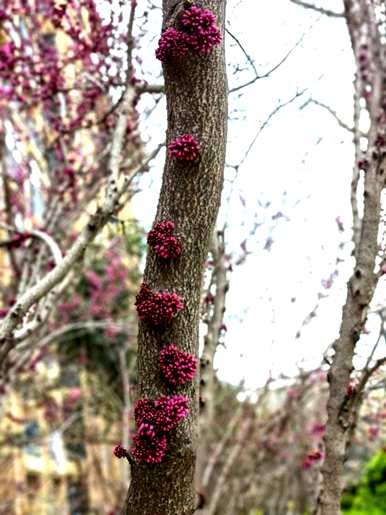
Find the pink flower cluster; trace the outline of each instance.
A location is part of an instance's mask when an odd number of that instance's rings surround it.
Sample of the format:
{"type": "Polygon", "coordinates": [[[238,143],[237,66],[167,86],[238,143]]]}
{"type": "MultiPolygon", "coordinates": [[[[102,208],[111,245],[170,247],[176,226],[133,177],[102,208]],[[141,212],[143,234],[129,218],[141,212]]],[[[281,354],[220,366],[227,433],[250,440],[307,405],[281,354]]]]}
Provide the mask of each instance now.
{"type": "Polygon", "coordinates": [[[364,171],[365,172],[369,170],[370,164],[368,160],[364,158],[359,160],[358,159],[357,165],[359,169],[364,171]]]}
{"type": "Polygon", "coordinates": [[[199,154],[199,144],[197,140],[193,135],[189,134],[184,134],[178,138],[174,139],[168,146],[168,150],[170,155],[175,158],[182,161],[192,161],[196,160],[199,154]]]}
{"type": "Polygon", "coordinates": [[[170,344],[161,349],[159,356],[160,370],[166,380],[173,385],[180,385],[192,380],[197,370],[197,358],[190,354],[180,350],[176,345],[170,344]]]}
{"type": "Polygon", "coordinates": [[[135,445],[131,451],[133,456],[136,461],[143,461],[147,463],[160,463],[166,454],[167,448],[167,442],[166,435],[161,433],[157,433],[155,428],[153,425],[146,423],[142,423],[139,427],[133,439],[135,445]]]}
{"type": "Polygon", "coordinates": [[[182,253],[182,247],[180,242],[173,234],[175,227],[174,221],[164,221],[155,225],[148,235],[147,242],[153,249],[158,256],[164,259],[171,259],[176,258],[182,253]]]}
{"type": "Polygon", "coordinates": [[[162,396],[156,402],[148,399],[140,399],[136,404],[134,410],[135,419],[138,426],[145,422],[154,426],[159,432],[168,432],[176,428],[179,422],[187,415],[189,402],[187,397],[180,395],[176,395],[172,396],[162,396]]]}
{"type": "MultiPolygon", "coordinates": [[[[69,92],[72,88],[64,88],[64,76],[68,64],[81,61],[87,67],[89,72],[102,73],[104,59],[93,60],[89,57],[95,54],[107,55],[109,51],[107,42],[112,34],[112,25],[103,23],[95,0],[70,0],[64,5],[58,7],[56,0],[46,0],[38,3],[30,2],[8,2],[4,9],[0,9],[0,21],[4,26],[4,32],[9,40],[0,47],[0,78],[7,85],[4,89],[0,87],[0,92],[5,92],[11,99],[32,105],[40,101],[46,103],[46,107],[55,103],[54,97],[59,90],[65,90],[66,103],[71,104],[72,100],[69,92]],[[51,19],[53,24],[68,36],[68,48],[65,59],[56,50],[50,38],[40,38],[38,46],[34,40],[34,33],[40,31],[45,32],[44,19],[51,19]],[[19,16],[28,21],[22,33],[22,38],[18,34],[12,42],[16,27],[12,21],[19,16]],[[87,32],[83,25],[76,22],[76,15],[81,13],[86,14],[88,19],[87,32]]],[[[60,122],[59,117],[55,117],[55,122],[60,130],[66,130],[60,122]]],[[[82,100],[78,106],[84,105],[82,100]]]]}
{"type": "Polygon", "coordinates": [[[221,34],[216,22],[216,16],[209,10],[193,5],[186,8],[179,18],[180,30],[173,28],[169,28],[161,35],[156,53],[156,57],[162,62],[179,59],[185,56],[189,51],[195,54],[206,55],[210,53],[214,46],[221,43],[221,34]]]}
{"type": "Polygon", "coordinates": [[[167,432],[173,430],[183,418],[185,418],[188,412],[188,407],[189,403],[188,398],[182,395],[175,395],[173,396],[162,396],[156,403],[157,415],[156,424],[159,430],[167,432]]]}
{"type": "Polygon", "coordinates": [[[144,321],[154,326],[159,326],[170,322],[184,306],[181,298],[176,293],[162,292],[154,292],[148,287],[146,283],[143,283],[137,296],[135,303],[140,320],[144,321]]]}
{"type": "Polygon", "coordinates": [[[371,60],[369,53],[368,44],[362,44],[359,48],[359,52],[357,56],[358,61],[359,75],[362,82],[364,89],[364,93],[367,87],[371,86],[371,81],[368,79],[371,79],[371,68],[370,64],[371,60]]]}
{"type": "Polygon", "coordinates": [[[127,457],[128,454],[126,449],[121,446],[121,444],[117,444],[114,448],[113,450],[113,454],[118,458],[120,459],[126,457],[127,457]]]}
{"type": "Polygon", "coordinates": [[[321,423],[315,423],[311,428],[311,435],[315,437],[316,438],[321,438],[324,434],[326,429],[326,425],[321,423]]]}
{"type": "Polygon", "coordinates": [[[165,63],[168,59],[173,60],[177,60],[182,58],[188,53],[189,49],[186,40],[186,35],[183,33],[173,28],[167,28],[163,33],[159,41],[159,44],[155,54],[157,59],[165,63]]]}
{"type": "Polygon", "coordinates": [[[194,53],[201,54],[208,54],[214,46],[221,43],[221,34],[216,22],[216,16],[210,10],[201,8],[194,5],[186,9],[185,9],[180,18],[182,29],[187,35],[188,44],[194,53]]]}
{"type": "Polygon", "coordinates": [[[161,462],[167,451],[167,439],[165,434],[176,428],[178,424],[188,413],[188,401],[187,397],[178,395],[172,396],[162,396],[156,402],[148,399],[140,399],[136,404],[134,411],[135,418],[138,428],[136,433],[133,438],[134,445],[132,452],[134,459],[148,463],[157,463],[161,462]]]}
{"type": "Polygon", "coordinates": [[[4,78],[10,78],[13,71],[17,62],[18,58],[16,55],[16,48],[13,42],[9,42],[0,46],[0,68],[1,76],[4,76],[4,78]]]}
{"type": "Polygon", "coordinates": [[[324,455],[321,451],[317,450],[313,451],[312,451],[305,456],[303,460],[302,465],[303,470],[307,470],[314,466],[317,463],[323,460],[324,459],[324,455]]]}

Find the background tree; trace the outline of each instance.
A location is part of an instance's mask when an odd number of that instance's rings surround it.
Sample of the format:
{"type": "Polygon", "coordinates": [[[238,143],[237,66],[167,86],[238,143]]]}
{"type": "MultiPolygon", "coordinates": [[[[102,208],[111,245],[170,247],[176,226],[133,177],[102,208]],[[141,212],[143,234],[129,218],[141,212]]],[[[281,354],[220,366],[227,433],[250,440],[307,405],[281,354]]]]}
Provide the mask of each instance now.
{"type": "MultiPolygon", "coordinates": [[[[382,194],[385,184],[385,100],[386,96],[384,75],[385,71],[383,34],[385,26],[384,3],[361,3],[349,0],[344,2],[346,22],[348,27],[357,67],[355,83],[356,87],[356,103],[361,96],[365,101],[356,108],[355,129],[359,132],[361,117],[366,112],[370,120],[370,125],[363,151],[363,157],[356,162],[352,186],[354,199],[353,212],[355,268],[347,286],[347,298],[343,310],[340,334],[333,346],[334,352],[328,374],[329,384],[329,396],[327,406],[328,415],[325,438],[325,449],[326,455],[322,470],[322,487],[318,502],[318,511],[324,515],[334,515],[340,513],[340,500],[343,484],[343,468],[347,445],[347,437],[350,427],[353,423],[353,405],[356,394],[355,389],[350,390],[350,379],[353,369],[353,358],[356,345],[364,329],[370,305],[382,271],[384,256],[379,244],[382,214],[382,194]],[[360,170],[364,175],[363,216],[359,217],[357,209],[357,190],[360,170]]],[[[362,150],[360,138],[356,137],[357,153],[362,150]]]]}

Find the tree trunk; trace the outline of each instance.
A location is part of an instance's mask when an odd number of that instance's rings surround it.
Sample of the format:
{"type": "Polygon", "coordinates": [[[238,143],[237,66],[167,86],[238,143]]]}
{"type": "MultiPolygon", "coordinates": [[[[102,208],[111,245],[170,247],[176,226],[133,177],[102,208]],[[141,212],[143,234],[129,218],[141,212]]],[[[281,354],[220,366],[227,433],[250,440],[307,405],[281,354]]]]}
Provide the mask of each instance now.
{"type": "Polygon", "coordinates": [[[339,337],[333,347],[335,352],[328,375],[329,385],[329,396],[327,406],[327,421],[325,439],[325,459],[322,469],[322,486],[315,512],[322,515],[338,515],[340,511],[340,503],[343,484],[343,469],[349,430],[353,423],[353,409],[355,402],[355,391],[350,385],[350,378],[353,367],[354,351],[365,325],[368,310],[380,275],[374,271],[379,251],[378,238],[381,219],[381,197],[385,184],[386,169],[385,144],[382,138],[385,133],[386,125],[384,114],[384,107],[386,95],[386,83],[383,77],[385,66],[383,32],[378,28],[376,7],[366,3],[344,0],[345,14],[357,66],[357,74],[362,80],[362,94],[371,123],[368,135],[368,147],[365,156],[366,161],[364,185],[364,212],[355,250],[356,264],[355,269],[347,287],[347,296],[343,311],[339,337]],[[366,94],[366,81],[361,74],[364,60],[369,63],[371,74],[371,95],[366,94]],[[362,39],[365,33],[367,40],[362,39]]]}
{"type": "MultiPolygon", "coordinates": [[[[198,409],[198,380],[170,390],[160,376],[158,361],[158,353],[162,343],[174,343],[187,352],[198,355],[198,332],[200,308],[200,297],[204,266],[220,203],[222,187],[225,156],[227,113],[227,87],[225,65],[224,47],[223,42],[207,56],[188,55],[181,60],[164,63],[164,70],[168,125],[167,142],[184,134],[193,134],[200,144],[200,157],[195,161],[185,164],[167,154],[157,212],[156,221],[171,220],[175,223],[176,233],[182,244],[183,252],[177,259],[164,263],[149,249],[143,280],[154,290],[167,290],[181,295],[185,307],[167,328],[162,330],[153,328],[143,322],[139,322],[138,354],[139,393],[141,398],[156,399],[165,394],[176,393],[186,395],[190,402],[189,414],[170,435],[167,455],[161,464],[132,463],[132,477],[126,504],[126,515],[190,515],[195,511],[196,499],[194,488],[198,409]]],[[[189,3],[183,1],[163,0],[164,28],[175,26],[177,14],[189,3]]],[[[224,37],[225,0],[208,0],[200,3],[200,7],[210,8],[217,17],[217,23],[224,37]]]]}

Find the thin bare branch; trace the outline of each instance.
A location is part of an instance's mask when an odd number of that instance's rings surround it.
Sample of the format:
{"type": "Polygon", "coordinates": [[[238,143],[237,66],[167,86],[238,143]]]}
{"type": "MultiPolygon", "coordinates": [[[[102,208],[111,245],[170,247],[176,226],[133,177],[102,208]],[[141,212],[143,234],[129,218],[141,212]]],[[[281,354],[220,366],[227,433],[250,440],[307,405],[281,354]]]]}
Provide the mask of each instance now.
{"type": "Polygon", "coordinates": [[[297,91],[296,94],[287,101],[279,103],[275,108],[268,116],[265,121],[261,124],[257,131],[257,132],[246,151],[243,158],[240,162],[235,168],[240,168],[247,158],[255,143],[262,131],[266,128],[273,117],[281,110],[292,103],[304,94],[307,90],[307,88],[300,91],[297,91]]]}
{"type": "Polygon", "coordinates": [[[257,80],[267,78],[283,64],[290,56],[293,52],[302,42],[304,38],[305,34],[303,34],[293,47],[287,52],[279,62],[266,72],[261,75],[258,74],[254,64],[251,58],[246,52],[237,38],[229,33],[234,40],[235,40],[242,50],[247,57],[248,60],[252,66],[255,72],[255,77],[249,81],[239,86],[237,86],[229,90],[229,93],[233,93],[238,91],[242,89],[255,83],[257,80]]]}
{"type": "Polygon", "coordinates": [[[343,12],[338,12],[323,8],[307,2],[305,2],[302,0],[291,0],[289,1],[293,3],[306,9],[308,9],[312,10],[329,17],[337,18],[341,18],[345,17],[343,12]]]}
{"type": "Polygon", "coordinates": [[[355,127],[351,127],[342,120],[338,115],[336,111],[326,104],[317,100],[313,98],[309,98],[305,104],[303,104],[302,108],[304,108],[311,104],[314,104],[324,109],[330,113],[337,122],[339,126],[348,131],[354,133],[355,129],[355,127]]]}
{"type": "Polygon", "coordinates": [[[241,424],[238,433],[237,438],[226,459],[217,477],[216,483],[214,487],[209,506],[205,512],[205,515],[214,515],[217,507],[230,470],[236,461],[245,442],[252,425],[253,418],[247,415],[241,424]]]}

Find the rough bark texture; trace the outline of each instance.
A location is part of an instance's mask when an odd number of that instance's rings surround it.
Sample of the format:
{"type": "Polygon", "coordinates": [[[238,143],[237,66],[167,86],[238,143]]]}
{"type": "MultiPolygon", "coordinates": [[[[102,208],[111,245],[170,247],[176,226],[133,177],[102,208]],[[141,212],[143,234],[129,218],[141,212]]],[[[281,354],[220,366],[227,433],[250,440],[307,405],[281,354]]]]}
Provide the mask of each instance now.
{"type": "Polygon", "coordinates": [[[328,415],[325,438],[325,461],[322,468],[322,486],[315,512],[322,515],[338,515],[340,511],[340,501],[343,485],[343,470],[347,440],[350,428],[353,423],[353,407],[355,396],[349,389],[350,377],[352,371],[355,346],[363,330],[369,305],[373,297],[379,274],[375,273],[376,260],[379,252],[378,239],[381,217],[381,194],[385,185],[386,169],[385,153],[379,144],[379,136],[385,133],[386,118],[382,115],[382,107],[386,98],[386,83],[384,76],[382,26],[377,27],[377,14],[376,7],[364,2],[356,2],[352,0],[345,0],[345,15],[359,71],[361,64],[358,59],[363,49],[364,37],[368,59],[371,64],[371,95],[366,96],[366,107],[371,121],[366,158],[369,164],[365,175],[364,194],[364,212],[360,227],[360,232],[357,246],[355,250],[356,266],[348,284],[346,303],[343,308],[342,319],[339,337],[334,344],[334,355],[328,376],[329,384],[329,396],[327,406],[328,415]]]}
{"type": "MultiPolygon", "coordinates": [[[[153,252],[149,251],[143,280],[154,290],[165,290],[178,293],[183,299],[185,307],[166,330],[154,329],[140,321],[138,339],[138,365],[140,397],[155,399],[164,394],[177,393],[187,395],[190,400],[190,414],[174,432],[170,433],[168,455],[161,464],[133,463],[131,481],[126,504],[126,515],[190,515],[195,511],[196,499],[194,488],[198,408],[198,381],[170,390],[161,378],[158,363],[158,353],[162,343],[175,343],[185,351],[198,355],[198,331],[200,308],[200,296],[204,266],[220,203],[225,155],[227,112],[227,88],[223,43],[208,56],[189,56],[179,62],[171,62],[164,65],[165,86],[168,125],[167,142],[185,133],[193,134],[200,143],[200,158],[195,162],[184,164],[167,155],[157,212],[156,221],[168,219],[176,223],[176,233],[183,246],[183,255],[169,263],[162,263],[153,252]]],[[[183,9],[185,1],[163,0],[164,29],[174,25],[178,13],[183,9]]],[[[224,35],[225,0],[208,0],[196,4],[210,9],[217,15],[218,23],[224,35]]]]}

